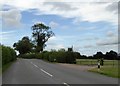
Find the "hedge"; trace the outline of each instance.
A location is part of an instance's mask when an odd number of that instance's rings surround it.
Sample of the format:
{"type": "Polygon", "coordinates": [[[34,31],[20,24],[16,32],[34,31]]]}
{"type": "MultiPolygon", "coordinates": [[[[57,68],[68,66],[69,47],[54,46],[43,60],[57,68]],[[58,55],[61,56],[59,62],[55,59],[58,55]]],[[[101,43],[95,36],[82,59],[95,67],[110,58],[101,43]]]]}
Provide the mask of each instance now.
{"type": "Polygon", "coordinates": [[[11,48],[6,46],[0,45],[0,46],[2,49],[2,63],[3,65],[8,63],[16,59],[16,52],[14,51],[15,50],[11,48]]]}
{"type": "Polygon", "coordinates": [[[71,52],[65,51],[67,52],[57,51],[50,51],[52,52],[44,51],[46,52],[38,53],[30,53],[22,55],[19,56],[22,58],[31,59],[35,58],[36,59],[41,59],[52,62],[65,63],[75,63],[76,62],[76,58],[79,56],[75,54],[77,53],[75,52],[71,52]]]}

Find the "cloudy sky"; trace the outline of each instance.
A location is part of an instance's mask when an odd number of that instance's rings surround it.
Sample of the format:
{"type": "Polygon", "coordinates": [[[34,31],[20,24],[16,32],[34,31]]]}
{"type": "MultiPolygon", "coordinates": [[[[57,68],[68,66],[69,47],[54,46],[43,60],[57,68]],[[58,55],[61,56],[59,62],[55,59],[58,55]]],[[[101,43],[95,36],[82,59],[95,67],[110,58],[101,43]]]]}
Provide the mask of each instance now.
{"type": "Polygon", "coordinates": [[[97,51],[101,51],[104,53],[107,51],[113,50],[118,51],[118,0],[89,0],[89,3],[88,0],[77,0],[66,0],[62,0],[58,2],[58,0],[54,0],[51,2],[47,0],[23,0],[25,1],[17,0],[0,0],[0,6],[2,6],[2,8],[0,11],[0,27],[2,28],[0,32],[0,42],[5,45],[10,46],[12,47],[13,43],[18,41],[19,40],[24,36],[28,36],[32,39],[32,33],[31,26],[36,23],[41,22],[45,24],[50,26],[52,30],[55,34],[55,36],[49,39],[50,40],[46,43],[47,45],[46,50],[56,49],[65,48],[67,51],[67,48],[72,46],[74,47],[74,51],[78,51],[82,54],[88,55],[92,55],[96,53],[97,51]]]}

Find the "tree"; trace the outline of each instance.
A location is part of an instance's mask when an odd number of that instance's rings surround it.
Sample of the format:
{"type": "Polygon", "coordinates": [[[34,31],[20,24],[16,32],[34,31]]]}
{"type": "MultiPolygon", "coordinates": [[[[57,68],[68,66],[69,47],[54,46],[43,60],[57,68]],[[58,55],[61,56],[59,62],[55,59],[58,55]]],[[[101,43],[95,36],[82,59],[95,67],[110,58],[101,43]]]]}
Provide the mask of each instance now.
{"type": "Polygon", "coordinates": [[[109,60],[117,59],[117,53],[115,51],[111,50],[110,52],[106,52],[105,59],[111,59],[109,60]]]}
{"type": "Polygon", "coordinates": [[[36,46],[36,51],[38,52],[43,51],[43,48],[47,45],[45,44],[48,40],[48,39],[54,35],[54,33],[52,32],[50,27],[45,25],[42,23],[36,23],[38,24],[34,24],[32,27],[32,31],[33,29],[32,35],[34,39],[34,42],[36,46]]]}
{"type": "Polygon", "coordinates": [[[98,52],[93,56],[98,59],[104,58],[104,54],[102,52],[98,52]]]}
{"type": "Polygon", "coordinates": [[[65,50],[66,49],[62,48],[57,51],[59,52],[65,52],[65,50]]]}
{"type": "Polygon", "coordinates": [[[18,42],[13,44],[13,46],[15,49],[15,50],[19,51],[20,54],[24,54],[30,52],[32,50],[33,46],[33,45],[30,40],[29,37],[26,36],[22,38],[23,39],[18,41],[18,42]]]}
{"type": "Polygon", "coordinates": [[[96,56],[95,54],[94,57],[98,59],[99,62],[100,60],[100,65],[104,66],[102,65],[104,64],[104,60],[103,57],[104,59],[104,54],[101,52],[97,52],[96,56]]]}
{"type": "Polygon", "coordinates": [[[74,56],[76,59],[80,59],[81,56],[79,52],[74,52],[74,56]]]}
{"type": "Polygon", "coordinates": [[[68,48],[69,53],[70,52],[73,52],[73,48],[68,48]]]}

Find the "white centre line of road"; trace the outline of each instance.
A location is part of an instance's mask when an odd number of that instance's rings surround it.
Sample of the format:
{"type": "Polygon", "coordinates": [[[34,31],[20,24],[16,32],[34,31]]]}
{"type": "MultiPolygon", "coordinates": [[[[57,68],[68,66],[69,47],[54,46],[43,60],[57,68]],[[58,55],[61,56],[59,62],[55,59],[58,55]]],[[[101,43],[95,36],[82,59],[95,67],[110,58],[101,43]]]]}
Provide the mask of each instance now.
{"type": "Polygon", "coordinates": [[[44,70],[42,68],[41,71],[52,77],[54,76],[44,70]]]}
{"type": "Polygon", "coordinates": [[[39,67],[38,66],[34,64],[35,67],[39,67]]]}
{"type": "Polygon", "coordinates": [[[39,68],[39,67],[31,62],[31,65],[32,63],[35,67],[39,68]]]}
{"type": "Polygon", "coordinates": [[[33,64],[32,61],[31,64],[33,64]]]}
{"type": "MultiPolygon", "coordinates": [[[[42,69],[40,69],[41,71],[50,76],[53,77],[53,75],[49,73],[42,69]]],[[[30,62],[31,64],[38,68],[40,68],[32,62],[30,62]]],[[[68,83],[63,82],[64,85],[69,86],[71,85],[66,84],[68,83]]]]}
{"type": "Polygon", "coordinates": [[[71,86],[69,85],[68,84],[64,82],[63,84],[67,86],[71,86]]]}
{"type": "MultiPolygon", "coordinates": [[[[40,69],[41,71],[52,77],[53,77],[53,75],[49,73],[42,69],[40,69]]],[[[30,63],[33,64],[35,67],[40,68],[32,62],[30,63]]]]}

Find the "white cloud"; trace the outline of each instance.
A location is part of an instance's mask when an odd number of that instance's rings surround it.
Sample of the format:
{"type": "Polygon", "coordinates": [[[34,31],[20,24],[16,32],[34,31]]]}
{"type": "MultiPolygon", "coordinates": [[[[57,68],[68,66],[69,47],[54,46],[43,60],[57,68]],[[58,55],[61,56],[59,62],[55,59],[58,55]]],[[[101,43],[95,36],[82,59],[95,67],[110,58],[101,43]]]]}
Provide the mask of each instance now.
{"type": "Polygon", "coordinates": [[[54,36],[50,38],[49,37],[49,42],[56,41],[63,41],[64,39],[59,36],[54,36]]]}
{"type": "Polygon", "coordinates": [[[33,18],[32,23],[36,24],[37,23],[42,23],[46,25],[48,25],[44,22],[39,20],[34,19],[33,18]]]}
{"type": "Polygon", "coordinates": [[[116,31],[116,33],[113,31],[108,31],[106,34],[107,37],[103,38],[105,39],[100,39],[97,41],[97,45],[102,45],[100,46],[107,45],[118,45],[120,42],[118,39],[118,35],[116,31]]]}
{"type": "Polygon", "coordinates": [[[64,48],[66,47],[62,44],[57,43],[53,41],[54,42],[48,42],[47,44],[47,48],[46,46],[45,50],[49,50],[53,49],[58,50],[62,48],[64,48]]]}
{"type": "Polygon", "coordinates": [[[112,38],[101,39],[96,42],[97,45],[99,46],[112,45],[117,45],[118,43],[118,37],[110,37],[112,38]]]}
{"type": "Polygon", "coordinates": [[[0,36],[1,35],[11,34],[15,32],[16,31],[7,31],[5,32],[0,32],[0,36]]]}
{"type": "Polygon", "coordinates": [[[64,45],[58,44],[54,45],[46,45],[49,46],[45,49],[49,50],[53,49],[58,50],[62,48],[65,48],[64,45]]]}
{"type": "Polygon", "coordinates": [[[113,31],[108,31],[107,34],[108,37],[112,37],[116,35],[115,34],[113,31]]]}
{"type": "MultiPolygon", "coordinates": [[[[52,7],[48,10],[52,10],[50,11],[48,11],[48,15],[49,14],[54,14],[62,16],[68,18],[75,18],[74,22],[86,21],[91,22],[97,22],[102,21],[109,22],[115,24],[117,24],[118,20],[117,22],[118,19],[116,18],[118,17],[116,13],[113,12],[113,10],[111,11],[107,9],[111,7],[114,5],[110,5],[113,3],[100,3],[102,4],[96,3],[77,3],[73,2],[75,3],[64,3],[65,7],[66,5],[69,6],[67,5],[71,6],[67,9],[67,14],[65,9],[61,10],[56,9],[57,7],[61,5],[57,5],[56,7],[55,3],[51,3],[50,5],[50,3],[44,6],[47,6],[52,7]],[[53,6],[54,8],[52,8],[53,6]],[[74,7],[74,11],[73,9],[74,7]]],[[[60,8],[62,9],[62,7],[60,7],[58,8],[61,9],[60,8]]],[[[44,13],[47,13],[47,12],[44,11],[44,13]]],[[[118,9],[114,9],[115,11],[118,9]]]]}
{"type": "Polygon", "coordinates": [[[84,4],[77,3],[81,5],[77,7],[79,8],[76,12],[77,15],[75,16],[79,16],[75,18],[77,19],[73,22],[80,22],[82,19],[82,21],[95,22],[103,21],[112,23],[116,25],[118,21],[116,20],[118,20],[117,17],[118,17],[117,14],[116,14],[112,11],[108,11],[106,8],[112,3],[101,3],[103,4],[95,3],[82,3],[84,4]]]}
{"type": "MultiPolygon", "coordinates": [[[[67,49],[65,48],[70,47],[73,46],[69,43],[67,44],[66,40],[68,40],[72,38],[72,39],[76,36],[54,36],[50,38],[46,44],[47,44],[47,45],[46,49],[51,50],[52,49],[56,49],[57,50],[63,48],[67,49]],[[68,46],[68,44],[69,44],[69,45],[68,46]]],[[[72,40],[71,43],[73,42],[72,40]]],[[[76,47],[75,50],[77,49],[76,47]]]]}
{"type": "Polygon", "coordinates": [[[50,27],[53,28],[57,28],[59,25],[57,22],[51,21],[49,24],[50,27]]]}
{"type": "MultiPolygon", "coordinates": [[[[17,0],[4,0],[0,1],[1,4],[7,5],[10,10],[6,11],[1,11],[7,14],[5,15],[4,19],[4,22],[8,25],[12,25],[12,26],[16,25],[18,26],[20,25],[21,15],[20,11],[30,11],[36,15],[47,14],[53,14],[68,18],[73,18],[74,22],[80,23],[81,21],[96,22],[102,21],[109,22],[115,25],[117,25],[117,8],[117,4],[113,3],[112,2],[116,2],[119,0],[90,0],[90,2],[95,2],[93,3],[88,3],[88,0],[66,0],[56,1],[58,2],[56,5],[53,0],[52,3],[48,3],[46,4],[43,2],[50,2],[52,1],[44,0],[27,0],[23,1],[17,0]],[[103,2],[110,2],[112,3],[95,3],[100,1],[103,2]],[[14,8],[16,8],[11,10],[11,7],[14,8]],[[84,3],[82,2],[86,2],[87,3],[84,3]],[[15,11],[16,10],[14,9],[19,9],[17,10],[15,11]],[[58,3],[60,2],[62,2],[62,3],[58,3]],[[34,9],[34,13],[33,11],[34,9]],[[78,3],[75,3],[76,2],[78,3]]],[[[53,48],[57,49],[59,48],[66,47],[67,42],[65,46],[64,40],[74,39],[75,38],[76,40],[76,37],[66,36],[57,36],[49,39],[47,48],[51,49],[53,48]]],[[[107,45],[116,44],[118,41],[116,37],[112,36],[110,37],[112,38],[107,38],[99,40],[95,40],[98,42],[96,44],[98,45],[97,48],[100,44],[102,48],[102,45],[107,45]]],[[[53,20],[51,25],[56,27],[57,25],[53,20]]],[[[75,46],[75,50],[79,50],[80,49],[79,44],[76,48],[75,46]]],[[[110,33],[109,31],[107,35],[112,35],[111,31],[110,33]]],[[[68,44],[72,44],[72,41],[69,43],[68,44]]],[[[86,45],[84,46],[91,47],[87,45],[86,45]]],[[[35,20],[34,22],[36,22],[35,20]]],[[[37,22],[39,22],[38,20],[37,22]]],[[[91,49],[90,47],[89,49],[91,49]]],[[[88,52],[90,52],[89,50],[88,52]]]]}
{"type": "Polygon", "coordinates": [[[7,31],[5,32],[0,32],[0,43],[3,43],[7,41],[8,42],[9,41],[13,41],[9,38],[14,38],[13,33],[15,33],[15,31],[7,31]]]}
{"type": "Polygon", "coordinates": [[[23,24],[21,24],[21,20],[22,16],[19,10],[15,9],[10,9],[12,10],[5,11],[1,11],[0,14],[2,15],[3,23],[2,22],[4,28],[4,26],[11,27],[19,27],[23,24]]]}
{"type": "Polygon", "coordinates": [[[62,41],[64,40],[60,37],[58,36],[54,36],[50,38],[46,44],[47,44],[47,45],[45,49],[49,50],[54,49],[59,50],[57,49],[64,48],[63,44],[60,44],[61,40],[62,41]]]}
{"type": "Polygon", "coordinates": [[[61,2],[44,2],[44,5],[52,5],[52,7],[54,10],[63,11],[75,10],[76,8],[73,7],[67,3],[61,2]]]}
{"type": "Polygon", "coordinates": [[[92,48],[94,46],[92,45],[88,44],[90,45],[85,45],[84,48],[92,48]]]}
{"type": "MultiPolygon", "coordinates": [[[[84,21],[93,22],[97,22],[102,21],[109,22],[113,24],[117,25],[118,21],[117,16],[118,18],[117,13],[114,12],[117,11],[117,4],[116,4],[115,5],[115,1],[109,0],[110,1],[106,0],[109,2],[111,3],[103,3],[104,2],[106,1],[104,0],[103,1],[103,2],[99,0],[98,1],[94,0],[90,0],[91,3],[88,3],[88,0],[83,2],[87,2],[85,3],[84,4],[81,0],[76,1],[72,0],[68,2],[67,1],[65,2],[66,1],[53,2],[53,1],[51,2],[47,0],[28,0],[30,1],[25,0],[24,2],[22,1],[14,0],[4,1],[6,0],[2,1],[2,4],[9,5],[18,9],[22,11],[33,9],[37,9],[36,13],[34,13],[38,15],[45,14],[53,14],[68,18],[72,18],[76,19],[73,21],[77,22],[84,21]],[[98,2],[102,2],[102,3],[98,3],[98,2]],[[82,3],[80,3],[81,1],[82,3]],[[114,3],[112,3],[113,1],[114,3]]],[[[116,2],[117,3],[118,0],[116,0],[116,2]]]]}
{"type": "Polygon", "coordinates": [[[118,2],[120,0],[59,0],[61,1],[57,0],[44,0],[47,2],[61,2],[59,1],[64,2],[118,2]]]}

